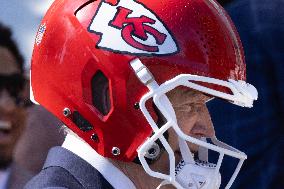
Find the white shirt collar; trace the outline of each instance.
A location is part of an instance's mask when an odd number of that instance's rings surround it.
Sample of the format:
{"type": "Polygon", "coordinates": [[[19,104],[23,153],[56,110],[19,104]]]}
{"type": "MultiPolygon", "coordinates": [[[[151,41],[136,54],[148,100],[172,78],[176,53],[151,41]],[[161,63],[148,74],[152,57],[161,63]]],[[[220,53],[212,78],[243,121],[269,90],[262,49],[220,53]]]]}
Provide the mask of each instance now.
{"type": "Polygon", "coordinates": [[[0,189],[5,189],[7,188],[7,184],[10,173],[10,169],[5,169],[7,170],[0,170],[0,189]]]}
{"type": "Polygon", "coordinates": [[[72,135],[73,134],[68,134],[65,139],[64,144],[63,142],[62,146],[80,157],[90,164],[103,175],[104,178],[116,189],[126,188],[129,189],[136,189],[136,188],[131,180],[121,171],[116,167],[106,158],[105,158],[97,153],[93,148],[83,141],[81,140],[77,137],[72,135]]]}

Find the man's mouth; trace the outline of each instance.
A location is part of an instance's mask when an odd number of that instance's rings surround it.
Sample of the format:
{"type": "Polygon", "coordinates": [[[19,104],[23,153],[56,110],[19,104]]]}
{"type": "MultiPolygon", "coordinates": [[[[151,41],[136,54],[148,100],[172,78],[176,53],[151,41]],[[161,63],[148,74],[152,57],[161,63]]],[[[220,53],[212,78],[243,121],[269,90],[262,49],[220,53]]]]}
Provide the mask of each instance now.
{"type": "Polygon", "coordinates": [[[6,143],[10,141],[11,139],[12,123],[10,121],[6,121],[0,120],[0,143],[6,143]]]}
{"type": "Polygon", "coordinates": [[[6,121],[0,120],[0,131],[8,131],[12,129],[12,123],[10,121],[6,121]]]}

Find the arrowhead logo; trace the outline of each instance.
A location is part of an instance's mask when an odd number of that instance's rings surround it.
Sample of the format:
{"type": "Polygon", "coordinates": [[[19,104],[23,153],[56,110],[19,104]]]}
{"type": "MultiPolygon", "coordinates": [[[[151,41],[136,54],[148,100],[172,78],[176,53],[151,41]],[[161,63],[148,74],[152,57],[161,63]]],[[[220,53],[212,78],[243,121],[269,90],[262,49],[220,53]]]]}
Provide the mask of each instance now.
{"type": "Polygon", "coordinates": [[[163,23],[159,20],[157,16],[146,7],[144,5],[132,0],[120,0],[116,5],[112,5],[105,2],[101,3],[89,27],[89,31],[100,35],[101,38],[96,47],[111,51],[129,54],[142,55],[166,55],[178,52],[178,47],[169,31],[163,23]]]}

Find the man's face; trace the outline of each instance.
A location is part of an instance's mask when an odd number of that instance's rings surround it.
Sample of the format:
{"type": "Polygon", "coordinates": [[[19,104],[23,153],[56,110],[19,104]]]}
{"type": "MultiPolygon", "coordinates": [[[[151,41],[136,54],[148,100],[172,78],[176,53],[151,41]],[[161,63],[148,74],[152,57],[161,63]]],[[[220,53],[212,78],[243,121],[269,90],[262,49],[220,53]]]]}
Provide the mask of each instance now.
{"type": "Polygon", "coordinates": [[[17,80],[10,76],[21,73],[17,65],[16,60],[13,55],[8,49],[4,47],[0,47],[0,108],[0,168],[6,168],[11,163],[13,151],[17,141],[22,131],[25,124],[26,110],[17,104],[17,99],[15,96],[15,92],[18,92],[18,87],[16,81],[17,80]]]}
{"type": "MultiPolygon", "coordinates": [[[[203,93],[186,88],[177,88],[176,90],[169,94],[169,98],[172,104],[176,114],[178,124],[181,129],[184,133],[188,135],[199,139],[202,137],[211,137],[215,135],[214,129],[209,112],[206,106],[206,102],[211,99],[203,93]]],[[[172,138],[174,133],[169,135],[169,141],[173,149],[178,149],[178,142],[176,138],[172,138]]],[[[191,144],[189,144],[192,152],[198,152],[198,146],[191,144]]]]}
{"type": "MultiPolygon", "coordinates": [[[[210,115],[206,106],[206,102],[211,98],[198,91],[196,91],[186,88],[180,87],[168,93],[167,95],[173,106],[174,110],[176,114],[177,122],[180,128],[185,134],[199,139],[202,137],[211,137],[215,135],[214,127],[213,126],[210,115]]],[[[176,164],[181,160],[181,156],[178,141],[177,135],[173,129],[168,130],[169,136],[168,141],[171,147],[175,154],[176,160],[176,164]]],[[[161,170],[163,172],[167,172],[169,169],[169,164],[168,155],[165,151],[161,156],[159,160],[152,165],[157,169],[161,170]]],[[[198,151],[198,146],[194,144],[188,143],[190,149],[193,153],[198,151]]]]}

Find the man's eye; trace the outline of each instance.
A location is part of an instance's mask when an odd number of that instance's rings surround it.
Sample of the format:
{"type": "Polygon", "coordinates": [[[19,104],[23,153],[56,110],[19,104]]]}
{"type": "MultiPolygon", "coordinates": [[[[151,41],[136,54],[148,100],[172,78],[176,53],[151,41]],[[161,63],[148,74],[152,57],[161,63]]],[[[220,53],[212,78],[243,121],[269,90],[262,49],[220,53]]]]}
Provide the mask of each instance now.
{"type": "Polygon", "coordinates": [[[192,105],[187,105],[189,104],[178,107],[174,108],[178,111],[187,112],[192,111],[193,108],[192,105]]]}
{"type": "Polygon", "coordinates": [[[191,104],[187,106],[190,111],[194,111],[195,112],[200,111],[200,109],[201,109],[206,105],[203,103],[191,103],[191,104]]]}

